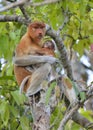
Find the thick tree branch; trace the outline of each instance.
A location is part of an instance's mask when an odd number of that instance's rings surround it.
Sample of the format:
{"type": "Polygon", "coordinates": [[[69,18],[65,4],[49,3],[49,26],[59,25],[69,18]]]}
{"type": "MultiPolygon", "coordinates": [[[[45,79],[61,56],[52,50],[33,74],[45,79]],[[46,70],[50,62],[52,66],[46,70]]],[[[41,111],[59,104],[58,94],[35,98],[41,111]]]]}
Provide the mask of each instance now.
{"type": "Polygon", "coordinates": [[[35,6],[43,6],[43,5],[55,3],[61,1],[59,0],[47,0],[43,2],[35,3],[32,2],[32,0],[21,0],[10,4],[6,6],[1,8],[0,11],[1,12],[3,12],[12,8],[17,7],[21,5],[25,5],[24,4],[28,6],[28,5],[35,6]]]}
{"type": "Polygon", "coordinates": [[[36,7],[37,6],[41,6],[49,4],[54,4],[52,3],[60,2],[60,0],[46,0],[46,1],[35,3],[32,4],[32,6],[36,7]]]}
{"type": "Polygon", "coordinates": [[[52,28],[47,25],[47,33],[46,31],[47,35],[48,35],[52,37],[55,41],[57,45],[58,49],[60,53],[60,61],[61,61],[63,66],[65,69],[66,71],[67,69],[67,74],[70,79],[73,80],[72,71],[72,69],[70,63],[68,59],[68,55],[67,54],[66,49],[62,41],[62,37],[61,39],[60,37],[52,28]]]}
{"type": "Polygon", "coordinates": [[[6,6],[1,8],[0,11],[1,12],[3,12],[10,9],[11,8],[17,7],[21,5],[25,5],[23,4],[29,1],[30,0],[19,0],[21,1],[14,2],[6,6]]]}
{"type": "Polygon", "coordinates": [[[14,16],[6,15],[0,15],[0,22],[7,22],[11,21],[14,22],[18,22],[22,24],[26,24],[26,25],[30,22],[24,18],[20,17],[22,16],[12,15],[14,16]]]}

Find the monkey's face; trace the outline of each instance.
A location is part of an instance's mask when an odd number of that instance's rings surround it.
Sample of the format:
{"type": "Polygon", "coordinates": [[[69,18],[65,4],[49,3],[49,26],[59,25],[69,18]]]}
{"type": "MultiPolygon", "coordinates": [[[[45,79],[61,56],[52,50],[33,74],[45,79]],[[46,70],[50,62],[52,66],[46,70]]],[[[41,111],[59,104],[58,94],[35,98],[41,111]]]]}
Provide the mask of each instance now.
{"type": "Polygon", "coordinates": [[[36,22],[38,23],[34,23],[30,24],[29,28],[30,34],[31,39],[37,43],[38,45],[39,41],[40,43],[45,34],[45,24],[43,23],[36,22]]]}
{"type": "Polygon", "coordinates": [[[43,47],[46,48],[48,48],[52,50],[55,50],[55,46],[53,42],[53,41],[48,40],[44,43],[43,47]]]}

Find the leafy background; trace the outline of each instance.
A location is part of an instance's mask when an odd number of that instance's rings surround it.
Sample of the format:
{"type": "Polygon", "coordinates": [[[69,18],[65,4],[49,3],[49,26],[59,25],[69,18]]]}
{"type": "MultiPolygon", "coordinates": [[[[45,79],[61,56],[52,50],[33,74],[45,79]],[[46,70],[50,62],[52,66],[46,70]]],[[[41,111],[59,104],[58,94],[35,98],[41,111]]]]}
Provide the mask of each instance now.
{"type": "MultiPolygon", "coordinates": [[[[24,102],[27,98],[25,96],[19,93],[18,85],[17,84],[14,76],[13,69],[13,64],[12,59],[14,51],[15,48],[19,41],[21,37],[25,32],[26,30],[26,26],[22,24],[14,22],[0,22],[0,59],[1,57],[0,64],[0,130],[30,130],[30,123],[32,120],[31,114],[30,117],[28,112],[25,116],[24,108],[25,110],[24,102]]],[[[84,54],[84,50],[85,48],[89,50],[90,46],[93,42],[93,1],[91,0],[60,0],[60,2],[55,3],[42,6],[32,7],[34,6],[25,7],[27,12],[32,20],[39,19],[40,19],[49,24],[53,29],[57,31],[61,25],[62,26],[64,24],[64,27],[62,28],[60,36],[63,38],[66,48],[72,48],[76,51],[77,51],[80,57],[84,54]],[[66,23],[63,22],[67,19],[66,23]]],[[[54,123],[54,128],[53,126],[52,130],[56,130],[63,116],[63,114],[65,110],[64,102],[61,103],[60,102],[51,116],[51,124],[54,123]]],[[[19,8],[13,8],[13,9],[3,12],[0,13],[0,15],[19,15],[23,16],[19,8]]],[[[66,130],[85,130],[70,120],[67,124],[66,126],[66,130]]],[[[79,110],[82,115],[83,115],[93,122],[93,113],[90,111],[85,111],[83,108],[79,110]]],[[[41,2],[44,0],[33,0],[33,2],[41,2]]],[[[2,8],[4,6],[2,2],[1,3],[2,8]]]]}

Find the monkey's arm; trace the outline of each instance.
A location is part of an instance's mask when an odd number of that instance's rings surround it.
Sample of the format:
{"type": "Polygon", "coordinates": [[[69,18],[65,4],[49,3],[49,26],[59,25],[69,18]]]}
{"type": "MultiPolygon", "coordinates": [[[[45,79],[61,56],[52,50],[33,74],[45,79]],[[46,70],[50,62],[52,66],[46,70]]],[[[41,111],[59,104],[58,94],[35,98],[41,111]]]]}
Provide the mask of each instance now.
{"type": "Polygon", "coordinates": [[[48,63],[52,64],[59,61],[58,60],[58,59],[54,57],[50,56],[42,56],[30,55],[26,55],[28,56],[17,57],[13,57],[13,62],[15,65],[22,66],[26,66],[34,64],[43,63],[48,63]]]}

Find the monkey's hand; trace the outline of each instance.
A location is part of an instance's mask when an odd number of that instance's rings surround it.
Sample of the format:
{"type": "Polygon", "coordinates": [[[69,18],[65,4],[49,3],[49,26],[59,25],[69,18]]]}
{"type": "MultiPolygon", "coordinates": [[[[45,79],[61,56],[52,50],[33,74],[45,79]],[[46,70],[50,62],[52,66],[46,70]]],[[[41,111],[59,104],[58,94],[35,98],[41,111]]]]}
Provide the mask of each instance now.
{"type": "MultiPolygon", "coordinates": [[[[58,63],[59,63],[59,59],[56,58],[52,56],[46,56],[46,62],[51,64],[58,63]]],[[[44,55],[44,57],[45,57],[45,56],[44,55]]]]}
{"type": "Polygon", "coordinates": [[[60,61],[56,58],[51,56],[43,56],[29,55],[25,55],[27,56],[17,57],[13,57],[13,63],[18,66],[26,66],[40,63],[48,63],[53,64],[58,62],[60,61]]]}

